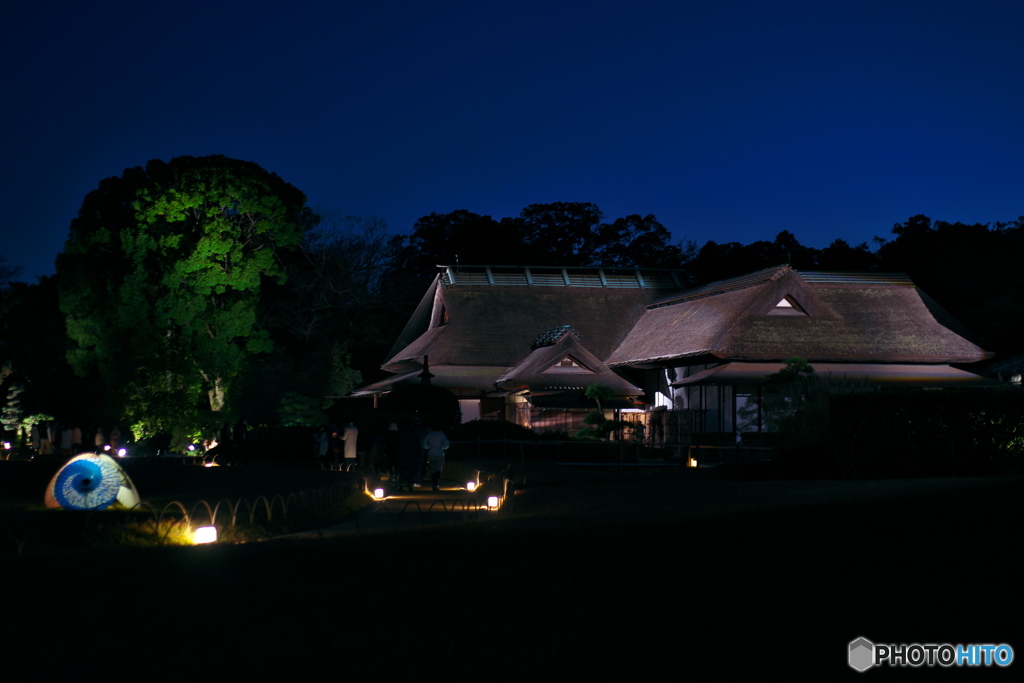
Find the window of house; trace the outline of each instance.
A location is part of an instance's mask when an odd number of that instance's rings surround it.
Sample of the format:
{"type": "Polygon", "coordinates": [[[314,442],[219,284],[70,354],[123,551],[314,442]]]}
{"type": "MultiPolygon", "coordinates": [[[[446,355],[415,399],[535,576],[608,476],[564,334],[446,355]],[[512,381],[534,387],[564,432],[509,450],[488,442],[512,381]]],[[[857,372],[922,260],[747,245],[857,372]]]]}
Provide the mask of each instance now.
{"type": "Polygon", "coordinates": [[[576,359],[570,355],[566,355],[557,363],[549,368],[546,372],[561,373],[580,373],[593,374],[593,371],[588,368],[576,359]]]}
{"type": "Polygon", "coordinates": [[[806,312],[792,296],[787,295],[777,303],[773,310],[768,313],[768,315],[775,316],[807,316],[806,312]]]}

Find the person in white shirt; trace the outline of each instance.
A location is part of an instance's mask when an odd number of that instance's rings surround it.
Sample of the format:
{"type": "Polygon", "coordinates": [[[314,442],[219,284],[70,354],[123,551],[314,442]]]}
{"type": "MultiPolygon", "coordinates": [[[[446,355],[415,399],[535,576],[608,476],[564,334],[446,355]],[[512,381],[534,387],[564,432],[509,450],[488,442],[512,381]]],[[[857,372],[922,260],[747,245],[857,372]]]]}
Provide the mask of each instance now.
{"type": "Polygon", "coordinates": [[[431,475],[432,486],[434,491],[439,491],[439,482],[444,463],[445,451],[450,447],[450,443],[447,437],[441,429],[433,424],[431,429],[423,439],[423,447],[426,451],[427,459],[427,465],[431,475]]]}

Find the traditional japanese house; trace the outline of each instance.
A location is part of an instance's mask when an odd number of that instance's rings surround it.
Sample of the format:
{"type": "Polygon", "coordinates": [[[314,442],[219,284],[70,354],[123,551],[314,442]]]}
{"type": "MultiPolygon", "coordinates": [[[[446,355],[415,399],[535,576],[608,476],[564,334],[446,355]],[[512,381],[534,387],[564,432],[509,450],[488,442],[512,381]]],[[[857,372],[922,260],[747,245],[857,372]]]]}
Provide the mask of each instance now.
{"type": "Polygon", "coordinates": [[[970,334],[904,275],[800,272],[784,266],[695,288],[652,302],[606,361],[610,367],[628,372],[642,371],[645,396],[652,407],[688,412],[693,432],[734,435],[763,429],[757,409],[760,393],[770,376],[782,370],[787,359],[797,357],[807,360],[819,375],[862,379],[885,386],[950,387],[985,386],[994,382],[962,369],[991,355],[969,339],[970,334]]]}
{"type": "Polygon", "coordinates": [[[426,365],[433,384],[451,389],[460,398],[464,419],[502,418],[538,429],[574,430],[594,404],[583,396],[587,386],[598,383],[611,388],[613,397],[607,408],[627,411],[659,425],[675,425],[665,443],[683,440],[683,432],[716,433],[733,437],[763,428],[755,414],[760,388],[793,357],[805,358],[820,375],[863,378],[879,384],[942,387],[974,386],[990,382],[963,368],[990,356],[957,323],[904,275],[801,272],[782,266],[687,290],[681,272],[635,269],[442,267],[382,367],[396,375],[356,393],[384,393],[397,383],[420,381],[426,365]]]}

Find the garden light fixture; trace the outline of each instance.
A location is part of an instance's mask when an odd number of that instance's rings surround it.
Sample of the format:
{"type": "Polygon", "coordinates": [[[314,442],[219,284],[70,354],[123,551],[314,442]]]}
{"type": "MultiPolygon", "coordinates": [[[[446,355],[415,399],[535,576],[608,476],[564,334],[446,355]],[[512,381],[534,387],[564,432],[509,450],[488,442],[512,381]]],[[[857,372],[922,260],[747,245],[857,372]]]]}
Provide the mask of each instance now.
{"type": "Polygon", "coordinates": [[[215,543],[217,540],[217,530],[215,526],[205,526],[196,528],[193,537],[193,542],[196,544],[200,544],[215,543]]]}

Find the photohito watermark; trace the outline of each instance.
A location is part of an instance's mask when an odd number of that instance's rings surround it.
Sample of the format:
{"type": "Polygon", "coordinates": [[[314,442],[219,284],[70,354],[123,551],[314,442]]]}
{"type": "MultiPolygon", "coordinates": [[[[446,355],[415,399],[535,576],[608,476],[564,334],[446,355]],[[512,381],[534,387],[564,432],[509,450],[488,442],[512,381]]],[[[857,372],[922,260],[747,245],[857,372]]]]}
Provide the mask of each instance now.
{"type": "Polygon", "coordinates": [[[897,666],[901,667],[938,666],[944,667],[961,666],[993,666],[1004,667],[1013,663],[1014,653],[1012,647],[1006,644],[880,644],[873,643],[865,638],[861,637],[849,642],[848,661],[850,667],[858,671],[862,672],[874,666],[897,666]]]}

